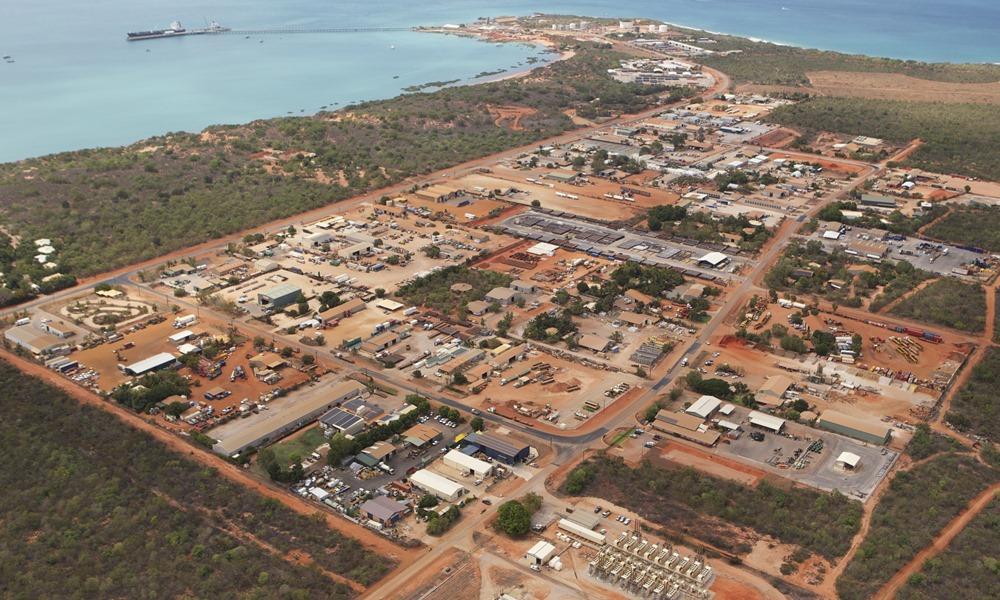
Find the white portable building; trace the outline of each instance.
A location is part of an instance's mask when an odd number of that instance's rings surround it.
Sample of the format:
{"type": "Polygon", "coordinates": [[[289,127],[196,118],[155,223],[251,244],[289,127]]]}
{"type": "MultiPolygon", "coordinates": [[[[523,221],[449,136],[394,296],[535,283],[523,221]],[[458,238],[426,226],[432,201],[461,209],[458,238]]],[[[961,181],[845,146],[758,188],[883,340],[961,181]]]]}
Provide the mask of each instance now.
{"type": "Polygon", "coordinates": [[[588,529],[563,517],[558,523],[559,528],[579,537],[599,545],[605,544],[605,535],[588,529]]]}

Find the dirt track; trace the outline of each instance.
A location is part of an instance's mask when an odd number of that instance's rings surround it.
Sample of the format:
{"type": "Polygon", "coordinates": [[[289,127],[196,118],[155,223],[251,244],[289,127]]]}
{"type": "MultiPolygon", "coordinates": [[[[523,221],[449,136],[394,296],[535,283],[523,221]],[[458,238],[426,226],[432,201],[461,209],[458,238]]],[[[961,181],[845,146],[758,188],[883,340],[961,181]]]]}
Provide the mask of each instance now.
{"type": "Polygon", "coordinates": [[[986,507],[1000,490],[1000,483],[995,483],[989,488],[971,500],[966,509],[954,519],[939,533],[931,544],[922,550],[905,566],[901,569],[873,596],[874,600],[892,599],[910,576],[918,571],[928,559],[943,551],[954,538],[964,529],[966,525],[986,507]]]}
{"type": "Polygon", "coordinates": [[[307,516],[323,515],[329,527],[357,540],[373,551],[401,562],[416,555],[418,551],[403,548],[360,526],[355,525],[322,510],[296,496],[277,489],[257,479],[249,473],[213,454],[190,445],[179,437],[147,421],[138,415],[107,401],[38,365],[4,351],[0,354],[0,358],[27,374],[43,380],[83,403],[95,406],[113,414],[128,424],[147,433],[174,451],[184,455],[188,458],[215,470],[235,483],[248,487],[262,495],[279,501],[291,510],[307,516]]]}

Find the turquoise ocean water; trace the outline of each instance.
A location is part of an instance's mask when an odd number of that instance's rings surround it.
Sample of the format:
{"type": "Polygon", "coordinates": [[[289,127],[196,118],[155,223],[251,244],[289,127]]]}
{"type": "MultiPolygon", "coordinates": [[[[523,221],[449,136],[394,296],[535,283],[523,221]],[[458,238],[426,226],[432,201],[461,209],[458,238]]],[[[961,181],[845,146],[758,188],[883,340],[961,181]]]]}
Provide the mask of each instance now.
{"type": "Polygon", "coordinates": [[[391,97],[408,85],[455,79],[471,80],[479,72],[527,67],[526,60],[541,51],[524,45],[494,45],[455,37],[415,33],[317,34],[251,36],[207,36],[125,43],[124,33],[133,30],[165,27],[174,19],[195,28],[212,19],[235,29],[276,28],[403,26],[464,22],[483,15],[526,14],[536,11],[605,16],[642,16],[695,27],[803,46],[913,59],[958,62],[1000,62],[1000,0],[838,0],[647,0],[612,2],[607,0],[523,1],[450,0],[441,2],[284,0],[85,0],[6,0],[0,3],[0,55],[12,55],[13,63],[0,62],[0,162],[67,150],[129,143],[150,135],[288,114],[311,114],[326,105],[332,108],[357,100],[391,97]]]}

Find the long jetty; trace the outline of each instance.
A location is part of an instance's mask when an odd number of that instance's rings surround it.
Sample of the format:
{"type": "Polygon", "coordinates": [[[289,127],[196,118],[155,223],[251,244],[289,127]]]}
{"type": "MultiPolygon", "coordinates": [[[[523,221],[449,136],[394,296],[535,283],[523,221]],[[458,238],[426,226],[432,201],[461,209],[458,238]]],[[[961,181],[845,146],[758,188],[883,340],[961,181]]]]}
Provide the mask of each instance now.
{"type": "Polygon", "coordinates": [[[244,35],[298,34],[333,33],[366,33],[397,32],[412,31],[414,28],[404,27],[345,27],[343,28],[284,28],[241,30],[233,30],[213,32],[205,32],[215,34],[244,35]]]}

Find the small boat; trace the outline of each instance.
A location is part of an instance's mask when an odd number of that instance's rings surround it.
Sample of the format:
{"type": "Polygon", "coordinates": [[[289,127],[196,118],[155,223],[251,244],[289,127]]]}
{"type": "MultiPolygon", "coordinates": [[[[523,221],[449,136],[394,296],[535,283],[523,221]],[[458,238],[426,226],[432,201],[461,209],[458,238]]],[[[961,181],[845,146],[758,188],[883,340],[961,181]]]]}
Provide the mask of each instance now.
{"type": "Polygon", "coordinates": [[[6,55],[2,57],[5,60],[10,60],[12,57],[10,55],[6,55]]]}
{"type": "Polygon", "coordinates": [[[396,48],[395,45],[390,45],[390,49],[394,50],[396,48]]]}
{"type": "Polygon", "coordinates": [[[394,77],[393,75],[393,79],[398,79],[399,77],[399,75],[395,75],[394,77]]]}

